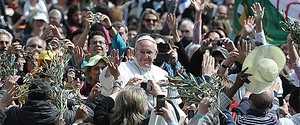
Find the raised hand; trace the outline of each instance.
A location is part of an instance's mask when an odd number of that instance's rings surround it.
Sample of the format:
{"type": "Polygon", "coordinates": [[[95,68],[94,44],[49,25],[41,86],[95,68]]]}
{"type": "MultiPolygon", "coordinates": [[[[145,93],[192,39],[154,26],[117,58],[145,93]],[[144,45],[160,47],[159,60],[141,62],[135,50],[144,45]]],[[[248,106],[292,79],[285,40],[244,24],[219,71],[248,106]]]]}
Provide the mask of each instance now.
{"type": "Polygon", "coordinates": [[[17,85],[17,83],[18,79],[22,76],[14,75],[16,76],[9,76],[6,80],[5,84],[3,85],[3,89],[8,90],[11,86],[16,85],[17,85]]]}
{"type": "Polygon", "coordinates": [[[237,46],[237,47],[239,54],[238,62],[241,64],[243,64],[243,63],[245,59],[251,51],[251,44],[246,41],[247,40],[242,39],[241,43],[239,40],[237,46]]]}
{"type": "Polygon", "coordinates": [[[254,14],[255,19],[258,20],[262,20],[263,19],[265,7],[262,8],[260,4],[261,3],[255,2],[252,6],[251,8],[254,14]]]}
{"type": "Polygon", "coordinates": [[[213,99],[209,97],[204,97],[200,102],[198,106],[198,111],[197,112],[199,115],[204,116],[208,111],[208,109],[213,101],[213,99]]]}
{"type": "Polygon", "coordinates": [[[228,52],[234,51],[232,50],[236,50],[236,48],[234,44],[229,38],[224,38],[226,39],[223,39],[225,47],[226,50],[227,48],[228,52]]]}
{"type": "Polygon", "coordinates": [[[119,72],[118,67],[120,64],[123,58],[124,57],[119,57],[119,50],[117,49],[113,49],[110,53],[110,62],[108,62],[108,69],[110,73],[114,76],[115,80],[119,79],[119,74],[120,76],[119,72]]]}
{"type": "Polygon", "coordinates": [[[134,49],[131,48],[127,49],[127,50],[125,58],[125,61],[131,61],[135,58],[134,55],[134,49]]]}
{"type": "Polygon", "coordinates": [[[201,44],[200,51],[203,52],[207,49],[211,48],[212,47],[211,43],[214,39],[215,41],[215,38],[210,37],[205,39],[201,42],[201,44]]]}
{"type": "Polygon", "coordinates": [[[18,54],[16,53],[20,52],[21,48],[22,50],[22,46],[19,42],[15,42],[13,43],[8,47],[7,54],[9,55],[14,54],[18,54]]]}
{"type": "Polygon", "coordinates": [[[69,39],[65,39],[63,40],[65,43],[65,45],[68,50],[69,53],[73,54],[75,52],[73,52],[75,48],[75,46],[73,42],[72,43],[69,39]]]}
{"type": "Polygon", "coordinates": [[[90,29],[94,20],[94,17],[92,12],[90,10],[89,12],[88,10],[87,15],[84,20],[84,24],[85,28],[90,29]]]}
{"type": "Polygon", "coordinates": [[[248,70],[248,67],[246,68],[239,73],[238,72],[235,84],[241,86],[245,83],[248,83],[248,85],[251,81],[247,78],[250,76],[251,76],[253,75],[245,72],[248,70]]]}
{"type": "Polygon", "coordinates": [[[6,106],[10,105],[14,98],[13,98],[18,92],[18,86],[16,85],[11,85],[5,93],[3,97],[0,102],[0,108],[3,112],[4,111],[6,106]]]}
{"type": "Polygon", "coordinates": [[[158,109],[161,111],[156,111],[156,107],[155,109],[154,107],[156,115],[158,115],[162,116],[167,123],[174,122],[175,122],[175,118],[172,111],[169,107],[166,101],[165,106],[165,107],[160,108],[162,109],[158,109]]]}
{"type": "Polygon", "coordinates": [[[214,57],[205,55],[203,57],[202,66],[202,70],[203,74],[210,76],[214,75],[212,74],[217,74],[217,72],[219,68],[219,66],[215,67],[215,61],[214,57]]]}
{"type": "Polygon", "coordinates": [[[84,56],[83,49],[81,47],[77,46],[76,45],[75,50],[74,59],[76,63],[77,68],[78,67],[81,67],[82,62],[83,64],[84,56]]]}
{"type": "Polygon", "coordinates": [[[87,117],[88,115],[87,106],[83,104],[79,106],[76,112],[75,121],[75,123],[79,124],[83,123],[83,122],[87,117]]]}
{"type": "Polygon", "coordinates": [[[199,11],[203,11],[205,6],[205,0],[191,0],[191,2],[194,6],[195,10],[199,12],[199,11]]]}
{"type": "Polygon", "coordinates": [[[110,19],[107,15],[100,13],[98,13],[96,14],[100,16],[100,23],[106,27],[104,28],[108,28],[112,26],[112,24],[110,19]]]}
{"type": "Polygon", "coordinates": [[[169,13],[167,16],[167,24],[170,30],[172,31],[177,30],[177,28],[176,15],[173,13],[169,13]]]}
{"type": "Polygon", "coordinates": [[[91,91],[89,95],[90,98],[95,99],[95,97],[99,96],[101,94],[101,90],[102,86],[101,83],[96,83],[98,84],[95,84],[91,91]]]}
{"type": "Polygon", "coordinates": [[[253,30],[255,26],[254,22],[255,24],[254,17],[253,16],[249,16],[247,20],[244,20],[244,31],[247,35],[251,33],[253,30]]]}

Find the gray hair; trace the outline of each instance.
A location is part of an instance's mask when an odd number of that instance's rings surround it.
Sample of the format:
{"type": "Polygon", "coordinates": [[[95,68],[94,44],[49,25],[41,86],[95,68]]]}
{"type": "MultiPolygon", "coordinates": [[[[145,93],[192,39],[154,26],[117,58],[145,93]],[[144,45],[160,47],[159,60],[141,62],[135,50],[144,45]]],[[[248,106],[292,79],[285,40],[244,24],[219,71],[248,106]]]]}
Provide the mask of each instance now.
{"type": "Polygon", "coordinates": [[[183,19],[180,25],[180,26],[183,25],[187,25],[191,26],[192,29],[194,29],[194,24],[190,19],[186,18],[184,19],[183,19]]]}
{"type": "Polygon", "coordinates": [[[40,37],[36,36],[37,37],[32,37],[27,40],[26,43],[26,49],[30,44],[30,43],[34,41],[35,40],[41,41],[43,44],[44,45],[43,48],[46,49],[46,42],[42,39],[40,37]]]}
{"type": "Polygon", "coordinates": [[[128,33],[128,28],[125,23],[119,22],[115,22],[111,24],[113,25],[112,26],[119,28],[124,27],[125,29],[125,33],[128,33]]]}
{"type": "Polygon", "coordinates": [[[50,16],[53,12],[54,13],[58,14],[59,19],[61,20],[62,19],[62,15],[60,11],[57,9],[52,9],[49,13],[50,16]]]}
{"type": "Polygon", "coordinates": [[[0,29],[0,34],[6,34],[9,38],[9,43],[11,43],[13,39],[13,38],[12,34],[8,32],[8,31],[4,29],[0,29]]]}

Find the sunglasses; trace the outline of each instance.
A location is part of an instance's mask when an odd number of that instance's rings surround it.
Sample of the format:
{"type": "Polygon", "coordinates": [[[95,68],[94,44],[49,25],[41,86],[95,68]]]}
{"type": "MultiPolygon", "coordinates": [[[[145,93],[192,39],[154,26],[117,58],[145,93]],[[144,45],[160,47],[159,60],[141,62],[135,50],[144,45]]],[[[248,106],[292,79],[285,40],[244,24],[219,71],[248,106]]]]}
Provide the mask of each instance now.
{"type": "Polygon", "coordinates": [[[157,22],[157,19],[144,19],[145,21],[149,23],[149,22],[154,21],[152,22],[157,22]]]}

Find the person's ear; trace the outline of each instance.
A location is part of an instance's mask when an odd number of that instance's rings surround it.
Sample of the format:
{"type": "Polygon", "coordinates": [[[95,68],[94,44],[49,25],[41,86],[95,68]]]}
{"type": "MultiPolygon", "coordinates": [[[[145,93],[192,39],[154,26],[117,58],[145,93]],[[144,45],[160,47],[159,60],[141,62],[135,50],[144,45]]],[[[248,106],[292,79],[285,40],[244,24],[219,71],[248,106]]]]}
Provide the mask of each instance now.
{"type": "Polygon", "coordinates": [[[272,109],[273,105],[272,102],[268,107],[268,109],[272,109]]]}

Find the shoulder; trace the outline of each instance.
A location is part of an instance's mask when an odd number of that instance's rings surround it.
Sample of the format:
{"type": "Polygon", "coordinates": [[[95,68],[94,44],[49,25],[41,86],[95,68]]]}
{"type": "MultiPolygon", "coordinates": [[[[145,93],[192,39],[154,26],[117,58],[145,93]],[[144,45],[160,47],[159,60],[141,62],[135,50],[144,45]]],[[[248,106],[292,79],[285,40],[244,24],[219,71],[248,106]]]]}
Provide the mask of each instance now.
{"type": "Polygon", "coordinates": [[[155,65],[152,66],[152,67],[154,71],[155,72],[168,75],[168,73],[163,69],[155,65]]]}

